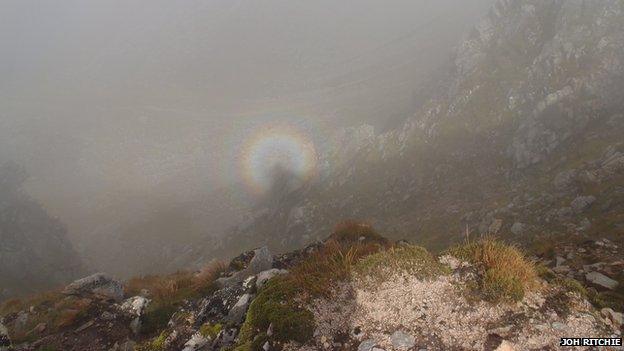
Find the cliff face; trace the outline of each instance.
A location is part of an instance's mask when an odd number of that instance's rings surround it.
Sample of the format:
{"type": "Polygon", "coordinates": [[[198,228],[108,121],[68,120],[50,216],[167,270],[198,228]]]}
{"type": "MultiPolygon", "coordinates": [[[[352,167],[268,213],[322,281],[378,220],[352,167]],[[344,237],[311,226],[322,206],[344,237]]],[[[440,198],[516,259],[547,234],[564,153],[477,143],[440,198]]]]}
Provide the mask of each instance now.
{"type": "Polygon", "coordinates": [[[336,147],[322,156],[323,177],[293,192],[289,198],[257,212],[248,224],[231,233],[231,238],[244,238],[250,242],[267,243],[279,249],[291,248],[323,237],[334,222],[351,217],[370,220],[391,236],[410,236],[430,246],[442,247],[467,233],[493,232],[529,238],[539,232],[593,234],[598,228],[590,223],[601,221],[601,234],[616,234],[624,229],[624,219],[616,213],[621,208],[623,164],[621,137],[624,127],[624,6],[620,0],[565,1],[501,0],[496,3],[485,17],[457,48],[451,68],[432,82],[432,96],[399,128],[377,135],[370,126],[355,127],[337,133],[331,141],[336,147]],[[579,196],[591,196],[598,200],[591,211],[589,207],[579,212],[572,209],[571,203],[579,196]]]}
{"type": "Polygon", "coordinates": [[[41,206],[21,191],[21,184],[26,177],[17,166],[8,163],[0,165],[0,299],[19,294],[31,293],[43,289],[61,285],[82,274],[81,262],[66,236],[66,229],[58,219],[51,218],[41,206]]]}

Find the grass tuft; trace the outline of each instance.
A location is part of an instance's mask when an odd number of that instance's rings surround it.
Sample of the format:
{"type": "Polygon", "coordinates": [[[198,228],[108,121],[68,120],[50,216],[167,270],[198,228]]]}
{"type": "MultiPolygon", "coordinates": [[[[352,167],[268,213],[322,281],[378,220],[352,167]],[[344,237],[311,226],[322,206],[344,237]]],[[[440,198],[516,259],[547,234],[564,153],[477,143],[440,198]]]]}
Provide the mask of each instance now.
{"type": "Polygon", "coordinates": [[[473,263],[483,270],[479,287],[485,299],[494,302],[502,301],[515,302],[520,301],[524,296],[526,292],[536,287],[537,272],[534,263],[528,260],[518,248],[492,239],[487,238],[473,243],[469,243],[449,249],[448,253],[460,259],[473,263]]]}

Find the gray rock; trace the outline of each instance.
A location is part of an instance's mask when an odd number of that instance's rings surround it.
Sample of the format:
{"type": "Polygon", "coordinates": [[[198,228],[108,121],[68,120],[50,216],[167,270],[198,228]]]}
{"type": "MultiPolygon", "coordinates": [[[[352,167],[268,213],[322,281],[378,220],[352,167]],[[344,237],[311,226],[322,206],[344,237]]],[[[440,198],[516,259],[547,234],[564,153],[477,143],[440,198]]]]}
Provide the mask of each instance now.
{"type": "Polygon", "coordinates": [[[229,321],[238,324],[243,322],[245,315],[253,296],[250,294],[243,294],[240,298],[236,304],[232,307],[228,314],[227,319],[229,321]]]}
{"type": "Polygon", "coordinates": [[[613,309],[609,308],[603,308],[601,311],[602,316],[606,319],[610,321],[616,328],[620,328],[624,323],[624,316],[623,314],[619,312],[615,312],[613,309]]]}
{"type": "Polygon", "coordinates": [[[184,348],[182,351],[195,351],[200,349],[208,344],[210,340],[206,338],[199,333],[196,333],[185,343],[184,348]]]}
{"type": "Polygon", "coordinates": [[[583,212],[589,208],[596,200],[595,196],[589,196],[579,196],[572,201],[570,205],[574,212],[579,213],[583,212]]]}
{"type": "Polygon", "coordinates": [[[85,294],[98,296],[113,299],[120,302],[123,298],[123,286],[119,281],[115,280],[103,273],[97,273],[87,277],[79,279],[68,285],[64,288],[63,293],[69,295],[80,295],[85,294]]]}
{"type": "Polygon", "coordinates": [[[566,260],[565,258],[558,256],[556,258],[556,265],[557,267],[563,265],[563,264],[566,260]]]}
{"type": "Polygon", "coordinates": [[[130,328],[135,335],[139,335],[140,334],[142,325],[141,318],[137,316],[130,322],[130,328]]]}
{"type": "Polygon", "coordinates": [[[398,349],[403,350],[409,350],[415,346],[415,338],[408,334],[401,331],[396,331],[391,335],[390,339],[393,346],[398,349]]]}
{"type": "Polygon", "coordinates": [[[519,222],[515,222],[510,229],[513,234],[518,235],[522,234],[526,231],[526,227],[524,224],[519,222]]]}
{"type": "Polygon", "coordinates": [[[590,282],[595,285],[608,289],[612,290],[616,288],[617,287],[619,283],[616,281],[598,272],[590,272],[585,275],[586,280],[590,282]]]}
{"type": "Polygon", "coordinates": [[[273,258],[266,246],[261,248],[254,250],[254,256],[251,260],[247,268],[244,269],[235,273],[231,276],[217,279],[216,284],[221,288],[238,284],[250,276],[256,275],[264,271],[271,269],[273,261],[273,258]]]}
{"type": "Polygon", "coordinates": [[[562,330],[566,328],[567,326],[564,324],[560,322],[553,322],[551,325],[552,328],[556,330],[562,330]]]}
{"type": "Polygon", "coordinates": [[[149,300],[142,296],[134,296],[124,301],[121,306],[121,310],[127,313],[135,316],[140,317],[149,304],[149,300]]]}
{"type": "Polygon", "coordinates": [[[368,339],[361,342],[358,347],[358,351],[370,351],[377,345],[376,341],[369,339],[368,339]]]}
{"type": "Polygon", "coordinates": [[[569,266],[565,265],[561,265],[553,268],[553,272],[560,274],[565,274],[569,272],[571,270],[569,266]]]}
{"type": "Polygon", "coordinates": [[[0,351],[8,350],[11,345],[11,341],[9,335],[8,330],[0,321],[0,351]]]}
{"type": "Polygon", "coordinates": [[[256,281],[256,286],[258,289],[262,288],[267,281],[276,276],[279,275],[288,273],[288,271],[283,269],[274,269],[276,268],[268,270],[258,273],[256,281]]]}

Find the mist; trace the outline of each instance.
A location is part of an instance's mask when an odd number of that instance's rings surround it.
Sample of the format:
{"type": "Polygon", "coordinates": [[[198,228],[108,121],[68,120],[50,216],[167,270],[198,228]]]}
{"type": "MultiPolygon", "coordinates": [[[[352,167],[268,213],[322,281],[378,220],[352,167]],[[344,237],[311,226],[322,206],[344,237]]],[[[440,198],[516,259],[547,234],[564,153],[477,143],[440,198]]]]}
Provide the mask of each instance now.
{"type": "Polygon", "coordinates": [[[184,245],[207,236],[222,237],[227,228],[240,222],[241,213],[259,196],[246,186],[239,162],[245,143],[257,130],[274,125],[296,126],[320,151],[338,128],[370,124],[377,134],[400,123],[414,112],[431,73],[447,64],[454,48],[492,3],[488,0],[305,1],[257,0],[165,1],[8,1],[3,1],[0,24],[0,160],[10,160],[24,167],[29,176],[23,188],[68,227],[68,238],[91,268],[127,275],[142,271],[126,262],[115,240],[139,232],[184,245]],[[154,225],[151,218],[163,212],[171,214],[170,226],[154,225]],[[185,223],[177,231],[172,223],[185,223]]]}

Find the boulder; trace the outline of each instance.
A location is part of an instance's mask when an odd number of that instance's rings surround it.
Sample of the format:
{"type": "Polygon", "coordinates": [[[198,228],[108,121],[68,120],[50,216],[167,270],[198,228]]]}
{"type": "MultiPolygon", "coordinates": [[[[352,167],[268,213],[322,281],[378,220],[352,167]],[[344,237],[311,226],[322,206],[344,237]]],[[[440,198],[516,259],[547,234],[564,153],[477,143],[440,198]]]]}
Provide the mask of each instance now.
{"type": "Polygon", "coordinates": [[[246,268],[233,274],[232,276],[220,278],[216,280],[216,284],[221,288],[238,284],[247,278],[253,275],[256,275],[264,271],[271,269],[273,261],[273,258],[266,246],[261,248],[254,250],[254,255],[246,268]]]}
{"type": "Polygon", "coordinates": [[[279,275],[288,273],[288,270],[281,269],[277,269],[273,268],[275,269],[271,269],[261,272],[257,275],[256,284],[256,288],[258,289],[262,288],[267,281],[276,276],[279,275]]]}
{"type": "Polygon", "coordinates": [[[415,345],[415,338],[407,333],[400,331],[396,331],[391,335],[390,339],[392,344],[394,348],[401,350],[407,350],[412,349],[415,345]]]}
{"type": "Polygon", "coordinates": [[[587,273],[585,277],[587,281],[597,286],[608,289],[613,290],[618,286],[618,282],[608,277],[603,274],[594,271],[594,272],[587,273]]]}
{"type": "Polygon", "coordinates": [[[119,281],[115,280],[103,273],[97,273],[87,277],[79,279],[68,285],[64,288],[63,293],[69,295],[93,295],[120,301],[123,299],[123,286],[119,281]]]}
{"type": "Polygon", "coordinates": [[[149,304],[149,300],[142,296],[134,296],[124,301],[121,306],[121,310],[127,313],[138,317],[142,315],[144,310],[146,309],[149,304]]]}
{"type": "Polygon", "coordinates": [[[252,300],[253,296],[250,294],[243,294],[240,298],[236,304],[232,307],[227,316],[227,320],[233,323],[238,324],[242,323],[245,317],[246,312],[252,300]]]}
{"type": "Polygon", "coordinates": [[[596,200],[595,196],[589,196],[579,196],[572,201],[570,205],[574,212],[579,213],[581,213],[588,209],[596,200]]]}
{"type": "Polygon", "coordinates": [[[377,344],[374,340],[368,339],[369,340],[365,340],[360,343],[357,350],[360,351],[371,351],[377,344]]]}

